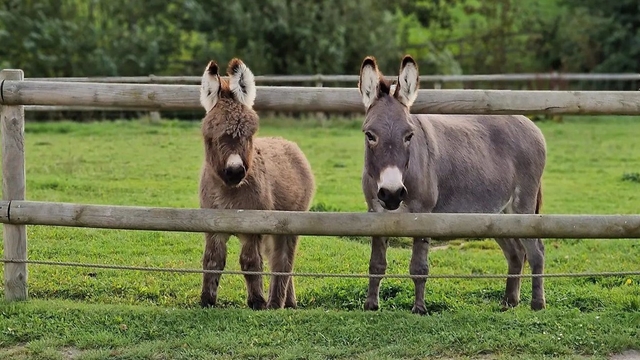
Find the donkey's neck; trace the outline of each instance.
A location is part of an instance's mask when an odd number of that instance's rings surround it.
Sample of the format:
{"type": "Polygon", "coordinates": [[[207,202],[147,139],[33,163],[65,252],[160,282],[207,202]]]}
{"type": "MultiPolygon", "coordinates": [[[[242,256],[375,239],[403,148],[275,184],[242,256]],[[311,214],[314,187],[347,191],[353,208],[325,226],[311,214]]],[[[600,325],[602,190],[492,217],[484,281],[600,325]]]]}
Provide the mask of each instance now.
{"type": "Polygon", "coordinates": [[[410,198],[421,205],[420,211],[430,210],[429,207],[434,206],[437,200],[437,178],[435,168],[438,154],[436,140],[432,133],[433,129],[419,116],[411,115],[410,120],[412,124],[415,128],[413,140],[411,142],[409,166],[406,171],[405,178],[405,182],[410,198]]]}

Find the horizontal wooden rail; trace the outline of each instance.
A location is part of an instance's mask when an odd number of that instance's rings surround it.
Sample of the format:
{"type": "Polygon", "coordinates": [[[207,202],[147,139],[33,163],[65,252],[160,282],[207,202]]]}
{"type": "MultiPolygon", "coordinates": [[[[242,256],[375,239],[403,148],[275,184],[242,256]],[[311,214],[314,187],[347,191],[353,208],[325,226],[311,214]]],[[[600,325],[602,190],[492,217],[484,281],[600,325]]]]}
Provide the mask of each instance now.
{"type": "MultiPolygon", "coordinates": [[[[412,108],[412,113],[475,114],[591,114],[634,115],[640,114],[640,92],[622,91],[525,91],[503,90],[428,90],[422,89],[412,108]]],[[[137,110],[202,110],[199,100],[199,87],[194,85],[161,85],[82,83],[35,81],[7,81],[2,86],[2,104],[11,105],[95,106],[137,110]]],[[[275,87],[258,86],[255,110],[285,111],[364,112],[362,101],[357,88],[275,87]]]]}
{"type": "MultiPolygon", "coordinates": [[[[457,75],[420,75],[420,81],[441,83],[456,82],[514,82],[543,80],[552,81],[640,81],[640,74],[634,73],[514,73],[512,74],[479,74],[457,75]]],[[[174,84],[200,84],[201,76],[160,76],[150,75],[148,76],[114,77],[69,77],[47,78],[28,78],[25,80],[34,81],[81,82],[116,83],[174,84]]],[[[359,75],[326,75],[318,74],[316,75],[255,75],[256,82],[265,84],[315,82],[327,82],[358,83],[359,75]]],[[[385,76],[390,80],[396,80],[395,76],[385,76]]]]}
{"type": "Polygon", "coordinates": [[[238,210],[187,209],[101,205],[26,201],[0,202],[0,222],[13,224],[40,225],[159,231],[288,234],[327,236],[395,236],[449,238],[505,237],[582,238],[640,238],[640,215],[556,215],[452,214],[417,214],[350,212],[299,212],[238,210]]]}
{"type": "MultiPolygon", "coordinates": [[[[66,111],[91,112],[96,111],[106,111],[113,112],[122,111],[126,111],[128,110],[123,108],[92,106],[64,106],[42,105],[28,105],[24,107],[26,112],[43,112],[66,111]]],[[[131,111],[144,111],[145,109],[136,108],[131,111]]]]}

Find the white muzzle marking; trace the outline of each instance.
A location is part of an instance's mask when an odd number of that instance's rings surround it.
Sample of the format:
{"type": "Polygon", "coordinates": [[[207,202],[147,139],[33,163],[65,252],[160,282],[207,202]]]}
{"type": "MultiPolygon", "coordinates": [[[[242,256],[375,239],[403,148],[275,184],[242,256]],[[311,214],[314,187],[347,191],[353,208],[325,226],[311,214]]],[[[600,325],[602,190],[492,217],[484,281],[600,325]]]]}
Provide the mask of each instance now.
{"type": "Polygon", "coordinates": [[[227,168],[238,167],[243,167],[244,165],[241,157],[237,154],[233,154],[229,156],[227,160],[226,165],[227,168]]]}
{"type": "Polygon", "coordinates": [[[400,170],[397,166],[392,166],[384,169],[380,174],[378,182],[377,181],[378,189],[384,188],[390,191],[395,191],[403,187],[403,175],[400,170]]]}

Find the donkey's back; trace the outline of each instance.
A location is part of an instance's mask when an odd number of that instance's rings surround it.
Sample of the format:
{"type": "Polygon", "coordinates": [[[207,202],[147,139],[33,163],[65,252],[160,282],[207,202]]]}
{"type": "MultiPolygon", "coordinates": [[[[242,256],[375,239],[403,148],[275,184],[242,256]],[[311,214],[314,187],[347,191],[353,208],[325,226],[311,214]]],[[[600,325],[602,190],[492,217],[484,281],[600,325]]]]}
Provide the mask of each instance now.
{"type": "Polygon", "coordinates": [[[437,182],[437,201],[432,212],[533,212],[534,207],[526,206],[527,210],[521,209],[513,209],[512,204],[520,202],[520,196],[527,192],[530,199],[536,197],[546,160],[546,146],[543,134],[535,124],[525,116],[467,115],[417,115],[413,118],[419,122],[426,135],[431,166],[427,166],[425,170],[433,172],[437,182]]]}

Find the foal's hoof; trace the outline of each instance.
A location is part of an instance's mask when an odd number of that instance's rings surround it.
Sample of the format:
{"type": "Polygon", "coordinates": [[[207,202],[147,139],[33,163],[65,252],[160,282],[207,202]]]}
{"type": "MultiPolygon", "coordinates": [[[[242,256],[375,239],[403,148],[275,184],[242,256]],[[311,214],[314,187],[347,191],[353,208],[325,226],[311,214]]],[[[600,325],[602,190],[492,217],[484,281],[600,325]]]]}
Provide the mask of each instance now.
{"type": "Polygon", "coordinates": [[[369,311],[375,311],[379,310],[379,306],[377,301],[371,300],[366,300],[364,306],[364,310],[369,311]]]}
{"type": "Polygon", "coordinates": [[[295,302],[285,302],[284,307],[286,309],[296,309],[297,307],[297,302],[293,301],[295,302]]]}
{"type": "Polygon", "coordinates": [[[248,307],[254,310],[263,310],[267,308],[265,299],[261,296],[257,297],[254,297],[248,298],[247,303],[248,307]]]}
{"type": "Polygon", "coordinates": [[[284,305],[283,303],[282,305],[275,301],[269,301],[266,306],[267,309],[281,309],[285,306],[284,305]]]}
{"type": "Polygon", "coordinates": [[[200,304],[202,308],[214,307],[216,304],[217,296],[206,293],[202,293],[201,296],[200,304]]]}
{"type": "Polygon", "coordinates": [[[531,301],[531,309],[535,311],[541,310],[545,308],[546,307],[546,303],[544,299],[535,299],[531,301]]]}
{"type": "Polygon", "coordinates": [[[415,304],[412,308],[412,310],[411,310],[413,314],[425,315],[427,312],[424,304],[415,304]]]}

